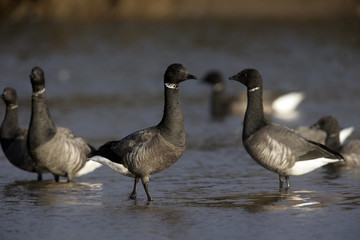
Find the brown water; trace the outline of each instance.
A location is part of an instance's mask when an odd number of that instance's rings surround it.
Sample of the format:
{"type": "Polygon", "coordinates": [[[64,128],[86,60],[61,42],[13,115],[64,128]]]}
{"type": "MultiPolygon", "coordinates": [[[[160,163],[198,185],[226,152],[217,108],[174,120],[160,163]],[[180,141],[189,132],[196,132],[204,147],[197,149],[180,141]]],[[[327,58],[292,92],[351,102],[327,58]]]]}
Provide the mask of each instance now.
{"type": "MultiPolygon", "coordinates": [[[[298,108],[299,117],[291,122],[275,118],[274,121],[293,127],[300,125],[310,125],[326,114],[334,115],[343,127],[353,126],[357,129],[353,137],[359,137],[360,75],[360,28],[358,23],[350,21],[298,22],[219,22],[100,23],[88,25],[64,24],[2,24],[0,31],[0,67],[2,88],[9,86],[16,88],[20,99],[20,125],[28,127],[31,89],[28,76],[32,67],[38,65],[44,69],[47,82],[47,93],[52,117],[57,124],[72,129],[74,133],[85,138],[93,145],[98,146],[108,140],[119,139],[136,130],[157,124],[161,118],[163,107],[163,73],[169,64],[179,62],[200,79],[208,70],[219,69],[228,77],[247,67],[257,68],[263,76],[265,90],[305,91],[307,98],[298,108]]],[[[15,169],[0,152],[0,239],[11,239],[194,239],[360,239],[360,169],[341,169],[321,168],[306,175],[291,178],[293,188],[288,192],[278,192],[278,176],[257,165],[247,154],[241,144],[242,117],[234,116],[221,123],[211,122],[208,109],[209,87],[197,81],[188,81],[181,84],[181,99],[187,134],[187,150],[179,161],[169,169],[151,177],[150,188],[154,201],[148,204],[143,189],[139,187],[138,200],[134,201],[127,198],[132,188],[133,180],[103,167],[70,183],[53,183],[51,175],[44,175],[45,181],[35,182],[37,176],[15,169]]],[[[246,90],[238,83],[227,81],[227,89],[232,93],[246,90]]]]}

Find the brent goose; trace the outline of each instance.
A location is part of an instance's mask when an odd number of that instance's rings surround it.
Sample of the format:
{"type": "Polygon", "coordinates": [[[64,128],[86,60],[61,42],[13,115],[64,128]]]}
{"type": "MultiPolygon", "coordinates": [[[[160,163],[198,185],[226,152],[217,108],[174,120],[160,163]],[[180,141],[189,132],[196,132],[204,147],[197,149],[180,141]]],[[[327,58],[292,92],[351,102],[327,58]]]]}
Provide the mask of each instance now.
{"type": "Polygon", "coordinates": [[[167,69],[164,76],[164,87],[165,91],[164,96],[165,99],[163,117],[158,125],[137,131],[118,141],[111,141],[104,144],[99,149],[88,156],[91,160],[101,163],[126,176],[135,178],[133,191],[130,196],[131,199],[136,199],[137,182],[141,179],[148,201],[153,201],[149,192],[148,185],[150,175],[160,172],[166,169],[176,162],[185,151],[185,142],[186,138],[180,100],[179,83],[189,79],[197,79],[192,75],[180,64],[171,64],[167,69]]]}
{"type": "Polygon", "coordinates": [[[34,67],[31,72],[30,78],[32,86],[32,106],[31,117],[28,134],[28,147],[30,154],[37,164],[41,171],[48,171],[54,175],[56,183],[59,181],[59,176],[67,177],[67,181],[69,182],[74,178],[89,173],[102,165],[92,162],[87,162],[87,157],[85,156],[95,149],[88,144],[84,139],[75,136],[69,129],[56,126],[51,118],[48,107],[45,95],[45,82],[44,73],[42,69],[38,67],[34,67]]]}
{"type": "MultiPolygon", "coordinates": [[[[234,96],[230,96],[226,93],[225,84],[223,77],[221,73],[217,71],[211,71],[206,74],[202,81],[212,86],[211,99],[210,105],[211,113],[212,118],[217,121],[223,121],[227,115],[244,115],[246,108],[246,94],[238,94],[234,96]]],[[[283,118],[289,116],[297,107],[305,97],[305,94],[302,92],[285,92],[281,91],[275,92],[268,92],[268,91],[264,93],[264,97],[263,101],[264,111],[267,116],[275,115],[276,117],[283,118]]]]}
{"type": "MultiPolygon", "coordinates": [[[[324,130],[320,129],[316,124],[309,127],[307,126],[300,126],[294,130],[307,139],[326,145],[325,142],[327,134],[324,130]]],[[[349,128],[344,128],[340,130],[339,135],[339,139],[341,146],[345,141],[353,132],[355,127],[347,127],[349,128]]]]}
{"type": "Polygon", "coordinates": [[[341,155],[336,152],[329,149],[325,146],[315,142],[306,139],[291,129],[280,125],[269,122],[264,116],[262,97],[262,78],[256,69],[246,69],[228,79],[239,81],[247,87],[248,102],[244,120],[243,133],[242,137],[244,146],[249,155],[259,164],[269,170],[279,174],[280,189],[282,189],[285,177],[288,189],[290,186],[289,176],[305,174],[328,163],[337,162],[344,159],[341,155]]]}
{"type": "Polygon", "coordinates": [[[38,169],[36,164],[30,156],[28,152],[27,145],[27,129],[23,129],[19,127],[18,120],[18,109],[17,94],[15,89],[7,87],[3,91],[2,98],[6,105],[6,111],[5,116],[0,129],[0,135],[1,145],[4,153],[8,160],[15,166],[21,169],[29,172],[33,172],[37,173],[37,178],[40,182],[42,179],[42,172],[38,169]]]}
{"type": "Polygon", "coordinates": [[[341,164],[345,164],[351,166],[360,166],[360,140],[356,139],[357,140],[351,140],[342,145],[340,138],[340,126],[338,122],[335,117],[329,116],[324,116],[314,125],[325,132],[326,136],[325,145],[332,150],[340,153],[345,158],[345,162],[341,162],[341,164]]]}

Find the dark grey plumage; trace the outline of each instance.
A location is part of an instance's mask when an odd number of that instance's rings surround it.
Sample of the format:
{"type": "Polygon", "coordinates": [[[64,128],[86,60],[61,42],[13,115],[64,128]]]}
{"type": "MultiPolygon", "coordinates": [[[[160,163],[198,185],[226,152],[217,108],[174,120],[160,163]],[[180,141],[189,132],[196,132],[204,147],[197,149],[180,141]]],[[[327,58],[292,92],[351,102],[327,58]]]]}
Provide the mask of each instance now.
{"type": "Polygon", "coordinates": [[[305,126],[301,126],[294,130],[302,136],[309,140],[320,143],[324,145],[325,144],[326,134],[325,132],[320,129],[315,128],[311,126],[312,127],[305,126]]]}
{"type": "Polygon", "coordinates": [[[325,145],[329,148],[334,151],[338,151],[345,159],[345,161],[337,164],[343,165],[347,165],[353,167],[360,167],[360,140],[356,139],[357,140],[351,140],[347,142],[342,145],[340,141],[340,131],[341,131],[339,123],[335,117],[329,116],[323,116],[315,125],[318,129],[323,130],[326,134],[325,145]]]}
{"type": "Polygon", "coordinates": [[[5,116],[0,129],[0,135],[1,145],[4,153],[8,160],[15,166],[23,170],[30,172],[34,172],[38,175],[37,179],[42,181],[42,173],[38,169],[36,164],[30,156],[28,152],[27,145],[27,129],[23,129],[19,127],[18,120],[18,109],[17,94],[15,89],[11,88],[5,88],[3,92],[2,97],[6,105],[6,111],[5,116]]]}
{"type": "MultiPolygon", "coordinates": [[[[212,87],[210,107],[211,113],[212,118],[217,121],[223,121],[227,115],[240,115],[244,116],[246,109],[246,94],[238,94],[233,96],[229,96],[226,91],[225,84],[223,77],[220,72],[216,71],[211,71],[203,78],[203,82],[211,85],[212,87]]],[[[263,105],[265,114],[269,117],[273,115],[282,118],[290,116],[296,108],[305,97],[305,94],[301,92],[283,92],[285,91],[270,92],[268,91],[264,93],[263,100],[263,105]]]]}
{"type": "Polygon", "coordinates": [[[280,186],[282,189],[284,178],[286,179],[288,189],[290,185],[289,176],[294,175],[300,175],[305,174],[328,163],[339,161],[343,159],[341,155],[329,149],[323,145],[307,140],[289,128],[272,123],[265,119],[264,114],[262,100],[262,80],[260,75],[256,69],[246,69],[229,78],[238,81],[247,86],[248,103],[244,121],[243,134],[243,143],[246,150],[253,159],[259,164],[269,170],[279,174],[280,186]]]}
{"type": "Polygon", "coordinates": [[[167,69],[164,76],[165,92],[165,100],[163,117],[161,121],[158,125],[135,132],[118,141],[107,142],[96,151],[87,156],[92,160],[101,163],[126,176],[135,178],[134,187],[130,196],[131,200],[136,198],[137,182],[141,179],[149,202],[152,198],[148,189],[148,184],[150,175],[160,172],[169,167],[179,159],[185,150],[185,144],[186,138],[184,124],[180,102],[179,83],[189,79],[197,79],[192,75],[180,64],[172,64],[167,69]]]}
{"type": "Polygon", "coordinates": [[[59,181],[59,176],[67,177],[67,181],[71,181],[74,177],[88,173],[97,168],[90,167],[86,172],[84,168],[87,162],[86,155],[90,153],[92,148],[84,139],[77,137],[68,129],[56,126],[50,115],[45,95],[45,82],[44,73],[42,69],[38,67],[34,67],[31,72],[30,78],[33,90],[32,97],[32,109],[28,135],[28,146],[30,154],[37,164],[41,171],[50,171],[54,176],[56,181],[59,181]]]}

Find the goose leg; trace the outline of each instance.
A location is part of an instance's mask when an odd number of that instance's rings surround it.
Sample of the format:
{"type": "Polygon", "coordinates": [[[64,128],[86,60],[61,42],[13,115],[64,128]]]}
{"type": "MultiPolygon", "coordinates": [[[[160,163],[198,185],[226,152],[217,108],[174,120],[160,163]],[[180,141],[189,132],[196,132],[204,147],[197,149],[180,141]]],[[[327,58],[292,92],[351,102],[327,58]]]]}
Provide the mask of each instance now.
{"type": "Polygon", "coordinates": [[[135,178],[133,190],[129,198],[132,199],[136,199],[137,186],[139,179],[140,178],[135,178]]]}
{"type": "Polygon", "coordinates": [[[284,177],[280,175],[279,176],[279,189],[282,190],[283,189],[284,177]]]}
{"type": "Polygon", "coordinates": [[[41,173],[37,173],[37,181],[42,181],[43,179],[42,178],[42,174],[41,173]]]}
{"type": "Polygon", "coordinates": [[[59,182],[59,175],[54,175],[54,178],[55,182],[59,182]]]}
{"type": "Polygon", "coordinates": [[[148,199],[148,201],[152,201],[152,198],[149,192],[148,187],[149,177],[146,177],[142,178],[142,183],[148,199]]]}
{"type": "Polygon", "coordinates": [[[289,176],[285,176],[286,181],[287,185],[288,190],[290,187],[290,181],[289,176]]]}

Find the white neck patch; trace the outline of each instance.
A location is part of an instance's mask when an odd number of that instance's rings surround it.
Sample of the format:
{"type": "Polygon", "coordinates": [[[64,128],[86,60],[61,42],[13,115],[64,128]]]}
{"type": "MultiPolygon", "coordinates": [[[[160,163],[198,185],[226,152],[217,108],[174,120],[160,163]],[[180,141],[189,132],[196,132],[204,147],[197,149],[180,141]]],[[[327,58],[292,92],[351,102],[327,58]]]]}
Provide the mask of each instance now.
{"type": "Polygon", "coordinates": [[[213,90],[217,92],[220,91],[222,91],[224,89],[224,85],[221,83],[215,83],[217,84],[213,85],[213,90]]]}
{"type": "Polygon", "coordinates": [[[45,88],[43,88],[43,89],[33,93],[32,96],[36,96],[35,97],[39,96],[39,95],[44,93],[45,92],[45,88]]]}
{"type": "Polygon", "coordinates": [[[167,88],[174,89],[178,89],[178,84],[170,83],[165,83],[165,85],[167,88]]]}
{"type": "Polygon", "coordinates": [[[13,105],[8,108],[12,110],[13,109],[19,108],[18,107],[18,105],[13,105]]]}
{"type": "Polygon", "coordinates": [[[248,92],[253,92],[260,89],[260,87],[256,87],[248,90],[250,91],[248,92]]]}

